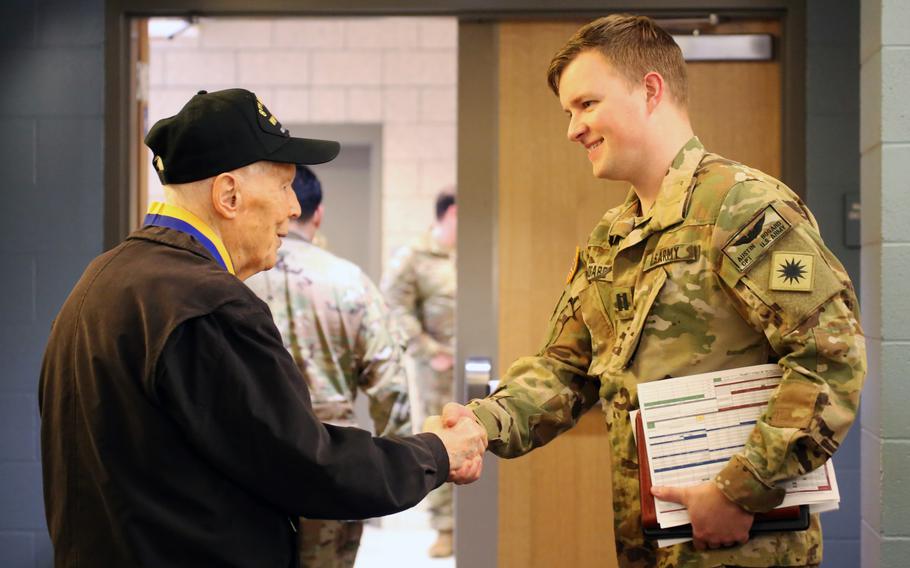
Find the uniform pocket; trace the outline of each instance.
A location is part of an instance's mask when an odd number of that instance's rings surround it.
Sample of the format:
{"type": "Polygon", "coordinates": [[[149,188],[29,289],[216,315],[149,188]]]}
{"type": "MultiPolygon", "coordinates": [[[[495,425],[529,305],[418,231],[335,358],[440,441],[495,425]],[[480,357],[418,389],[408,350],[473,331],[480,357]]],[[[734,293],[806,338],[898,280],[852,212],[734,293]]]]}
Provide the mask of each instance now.
{"type": "Polygon", "coordinates": [[[769,403],[768,414],[768,422],[771,426],[783,428],[795,428],[802,429],[808,427],[813,415],[817,398],[820,390],[813,384],[796,380],[792,380],[781,384],[778,392],[769,403]]]}
{"type": "Polygon", "coordinates": [[[643,331],[650,312],[667,279],[667,272],[662,269],[656,269],[645,273],[634,293],[634,316],[625,322],[617,321],[617,335],[612,352],[613,356],[610,367],[615,370],[621,370],[628,367],[638,346],[643,331]]]}

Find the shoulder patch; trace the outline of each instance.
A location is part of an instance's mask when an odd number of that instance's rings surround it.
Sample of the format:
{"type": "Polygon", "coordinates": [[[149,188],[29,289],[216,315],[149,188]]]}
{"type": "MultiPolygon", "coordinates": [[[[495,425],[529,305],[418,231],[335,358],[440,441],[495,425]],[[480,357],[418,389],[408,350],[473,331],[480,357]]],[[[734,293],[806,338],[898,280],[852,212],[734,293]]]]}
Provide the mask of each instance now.
{"type": "Polygon", "coordinates": [[[772,205],[768,205],[737,231],[723,247],[723,251],[741,273],[745,273],[782,237],[793,227],[772,205]]]}
{"type": "Polygon", "coordinates": [[[814,278],[815,260],[815,255],[806,253],[774,251],[771,258],[771,268],[769,272],[769,289],[779,291],[811,292],[814,278]]]}
{"type": "Polygon", "coordinates": [[[571,267],[566,279],[566,283],[567,285],[571,283],[578,270],[580,263],[581,258],[580,257],[580,247],[577,246],[575,252],[571,267]]]}

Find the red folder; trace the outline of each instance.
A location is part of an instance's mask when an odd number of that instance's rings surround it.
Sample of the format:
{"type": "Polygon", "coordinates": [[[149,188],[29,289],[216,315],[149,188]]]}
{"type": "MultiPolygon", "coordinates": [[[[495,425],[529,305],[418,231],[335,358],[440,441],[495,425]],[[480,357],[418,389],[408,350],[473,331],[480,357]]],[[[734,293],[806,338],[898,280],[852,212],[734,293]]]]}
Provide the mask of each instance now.
{"type": "MultiPolygon", "coordinates": [[[[642,416],[640,411],[636,417],[636,425],[637,449],[639,464],[640,497],[643,532],[647,538],[674,538],[691,537],[691,525],[666,529],[661,529],[658,524],[654,497],[651,494],[652,483],[650,473],[642,416]]],[[[758,533],[791,530],[807,530],[809,522],[809,512],[807,506],[793,506],[784,508],[774,509],[768,512],[756,514],[750,533],[758,533]]]]}

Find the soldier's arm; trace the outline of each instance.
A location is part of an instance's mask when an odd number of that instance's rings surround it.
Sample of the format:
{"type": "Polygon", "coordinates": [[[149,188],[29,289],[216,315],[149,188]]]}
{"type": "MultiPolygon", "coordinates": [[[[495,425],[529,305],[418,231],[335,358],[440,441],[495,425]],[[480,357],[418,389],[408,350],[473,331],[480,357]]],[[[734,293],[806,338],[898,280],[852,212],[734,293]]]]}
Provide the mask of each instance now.
{"type": "Polygon", "coordinates": [[[398,252],[389,263],[389,267],[381,282],[381,289],[394,317],[404,333],[407,340],[410,352],[419,357],[428,359],[439,353],[450,352],[449,348],[441,344],[423,330],[420,317],[420,302],[416,271],[414,267],[414,253],[412,249],[406,248],[398,252]]]}
{"type": "Polygon", "coordinates": [[[720,264],[720,277],[742,316],[766,336],[784,372],[781,383],[755,427],[743,451],[733,457],[716,479],[721,492],[750,512],[763,512],[780,504],[784,492],[774,484],[781,480],[796,477],[819,467],[838,449],[855,417],[866,369],[864,338],[860,325],[856,296],[845,270],[823,243],[812,216],[792,195],[776,195],[770,211],[767,205],[748,207],[769,189],[757,183],[743,183],[731,190],[717,223],[721,247],[735,240],[739,230],[765,210],[771,219],[778,215],[788,227],[749,267],[744,257],[724,254],[720,264]]]}
{"type": "Polygon", "coordinates": [[[545,444],[576,424],[581,415],[595,405],[598,400],[600,381],[587,375],[591,360],[591,337],[582,317],[579,294],[588,285],[583,271],[576,274],[563,293],[550,321],[545,345],[536,356],[522,358],[513,363],[502,378],[499,388],[487,398],[473,401],[467,405],[474,413],[487,432],[489,450],[502,457],[517,457],[545,444]]]}
{"type": "Polygon", "coordinates": [[[359,371],[356,386],[368,396],[370,413],[377,435],[407,435],[411,434],[410,410],[405,369],[402,361],[403,353],[397,333],[393,329],[391,316],[380,292],[366,275],[362,275],[364,313],[359,325],[355,342],[355,354],[359,371]]]}

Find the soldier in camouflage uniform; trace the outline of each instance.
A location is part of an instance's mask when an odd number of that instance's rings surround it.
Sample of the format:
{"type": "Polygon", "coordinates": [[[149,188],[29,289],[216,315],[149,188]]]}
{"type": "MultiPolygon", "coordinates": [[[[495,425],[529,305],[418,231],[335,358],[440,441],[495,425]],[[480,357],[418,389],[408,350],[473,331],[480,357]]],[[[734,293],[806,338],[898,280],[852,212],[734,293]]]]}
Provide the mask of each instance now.
{"type": "MultiPolygon", "coordinates": [[[[403,328],[408,338],[408,353],[413,356],[417,369],[417,384],[425,416],[438,415],[444,403],[454,397],[453,384],[454,322],[456,284],[455,251],[457,213],[454,192],[447,189],[436,198],[436,222],[433,228],[408,246],[403,247],[393,257],[381,285],[384,294],[397,320],[403,328]]],[[[428,495],[432,527],[438,531],[438,538],[429,551],[432,557],[451,556],[453,527],[452,506],[452,486],[447,483],[428,495]]]]}
{"type": "MultiPolygon", "coordinates": [[[[583,413],[601,401],[612,447],[615,536],[619,562],[622,567],[813,566],[822,563],[822,541],[818,516],[813,514],[809,530],[748,537],[753,513],[768,511],[782,501],[783,491],[776,483],[820,467],[839,448],[857,412],[866,363],[856,295],[844,268],[822,241],[815,219],[796,194],[768,175],[706,151],[691,130],[685,108],[685,64],[673,39],[646,18],[616,15],[598,20],[580,29],[550,65],[550,83],[570,117],[569,138],[586,146],[597,177],[628,180],[634,185],[623,204],[607,212],[591,234],[585,248],[577,252],[562,295],[551,318],[545,344],[536,356],[519,359],[509,368],[495,393],[468,406],[487,433],[490,450],[504,458],[523,455],[572,427],[583,413]],[[637,385],[642,382],[770,362],[781,364],[783,379],[741,453],[733,457],[713,482],[689,488],[654,488],[654,495],[686,505],[692,519],[695,542],[661,548],[642,537],[637,456],[629,412],[638,408],[637,385]]],[[[443,411],[446,422],[468,411],[451,403],[443,411]]]]}
{"type": "MultiPolygon", "coordinates": [[[[403,339],[399,331],[393,331],[389,312],[379,291],[366,275],[354,264],[331,254],[311,242],[322,219],[321,190],[318,179],[304,166],[299,166],[293,187],[301,206],[301,219],[293,223],[281,248],[275,269],[255,275],[245,283],[268,304],[285,344],[307,380],[315,413],[320,420],[341,426],[356,426],[353,402],[359,390],[366,394],[376,433],[380,435],[410,435],[411,429],[406,380],[401,360],[403,339]]],[[[310,568],[349,568],[353,566],[363,529],[362,521],[349,522],[300,519],[300,566],[310,568]]]]}

